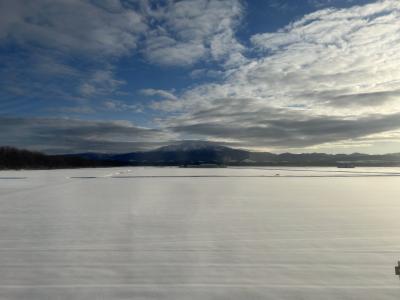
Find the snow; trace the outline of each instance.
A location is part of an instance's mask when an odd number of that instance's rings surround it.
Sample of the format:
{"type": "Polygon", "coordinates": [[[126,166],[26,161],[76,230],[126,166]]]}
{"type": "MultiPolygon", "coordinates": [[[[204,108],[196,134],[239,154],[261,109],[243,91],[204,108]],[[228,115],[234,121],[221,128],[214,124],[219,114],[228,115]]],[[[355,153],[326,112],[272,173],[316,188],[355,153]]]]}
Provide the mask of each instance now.
{"type": "Polygon", "coordinates": [[[332,168],[227,168],[219,169],[139,168],[121,168],[33,171],[0,171],[0,299],[210,299],[400,299],[400,281],[393,271],[400,257],[400,170],[393,168],[359,168],[348,170],[332,168]]]}

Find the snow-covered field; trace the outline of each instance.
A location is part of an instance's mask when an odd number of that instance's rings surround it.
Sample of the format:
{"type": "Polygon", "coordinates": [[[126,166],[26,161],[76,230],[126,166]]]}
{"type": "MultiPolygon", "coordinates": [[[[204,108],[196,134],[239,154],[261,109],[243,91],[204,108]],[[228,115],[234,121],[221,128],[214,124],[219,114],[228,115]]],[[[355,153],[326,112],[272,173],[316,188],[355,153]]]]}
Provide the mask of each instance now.
{"type": "Polygon", "coordinates": [[[41,171],[0,171],[0,299],[27,299],[31,300],[64,299],[321,299],[400,299],[400,279],[394,275],[394,267],[400,257],[400,169],[376,168],[346,170],[331,168],[262,168],[190,169],[168,168],[115,168],[41,171]]]}

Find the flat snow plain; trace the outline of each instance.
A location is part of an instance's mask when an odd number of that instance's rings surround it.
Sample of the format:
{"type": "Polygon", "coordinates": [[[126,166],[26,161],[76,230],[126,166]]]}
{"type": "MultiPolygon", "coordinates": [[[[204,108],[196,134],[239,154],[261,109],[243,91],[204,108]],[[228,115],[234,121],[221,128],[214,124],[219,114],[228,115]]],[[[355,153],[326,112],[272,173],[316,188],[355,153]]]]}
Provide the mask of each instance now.
{"type": "Polygon", "coordinates": [[[376,168],[341,170],[334,168],[235,168],[213,169],[151,168],[110,168],[42,171],[0,171],[0,299],[27,299],[31,300],[64,299],[323,299],[400,299],[400,279],[394,275],[394,266],[400,258],[400,169],[376,168]]]}

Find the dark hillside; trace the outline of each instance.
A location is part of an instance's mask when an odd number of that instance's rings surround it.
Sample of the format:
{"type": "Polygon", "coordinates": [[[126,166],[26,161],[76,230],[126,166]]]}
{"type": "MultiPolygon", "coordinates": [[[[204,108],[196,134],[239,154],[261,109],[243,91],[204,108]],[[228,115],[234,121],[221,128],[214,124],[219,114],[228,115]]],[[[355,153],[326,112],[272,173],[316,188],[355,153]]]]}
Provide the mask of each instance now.
{"type": "Polygon", "coordinates": [[[68,168],[98,167],[107,166],[114,166],[121,165],[119,162],[112,161],[91,160],[75,156],[59,155],[48,155],[38,152],[18,149],[13,147],[6,147],[0,147],[0,169],[45,169],[68,168]]]}

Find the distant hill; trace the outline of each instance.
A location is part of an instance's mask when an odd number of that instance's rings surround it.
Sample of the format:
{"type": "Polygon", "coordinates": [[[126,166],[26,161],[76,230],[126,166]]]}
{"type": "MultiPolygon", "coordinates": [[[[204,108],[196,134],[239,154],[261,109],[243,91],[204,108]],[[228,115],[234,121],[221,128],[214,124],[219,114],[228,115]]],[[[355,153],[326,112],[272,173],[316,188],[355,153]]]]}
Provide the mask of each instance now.
{"type": "Polygon", "coordinates": [[[144,152],[138,152],[116,155],[111,158],[121,162],[128,162],[134,164],[178,165],[183,165],[187,164],[191,165],[202,164],[229,164],[232,162],[239,162],[245,160],[249,155],[247,151],[234,149],[209,142],[193,141],[188,141],[159,148],[155,150],[144,152]]]}
{"type": "Polygon", "coordinates": [[[358,153],[348,154],[307,153],[301,154],[285,153],[277,154],[266,152],[254,152],[226,147],[213,142],[199,141],[185,141],[158,148],[154,150],[142,152],[134,152],[122,154],[103,154],[91,153],[77,154],[74,156],[90,159],[110,160],[129,165],[169,165],[173,166],[210,164],[240,166],[336,166],[341,163],[352,164],[356,166],[400,166],[400,154],[371,155],[358,153]]]}
{"type": "Polygon", "coordinates": [[[334,166],[400,166],[400,153],[377,155],[371,155],[359,153],[347,154],[308,153],[300,154],[287,153],[277,154],[266,152],[254,152],[226,147],[213,142],[199,141],[183,141],[149,151],[118,154],[87,153],[58,155],[46,155],[41,153],[7,147],[0,147],[0,169],[15,169],[28,168],[33,169],[60,168],[93,167],[116,166],[204,166],[208,165],[221,166],[334,166]]]}

